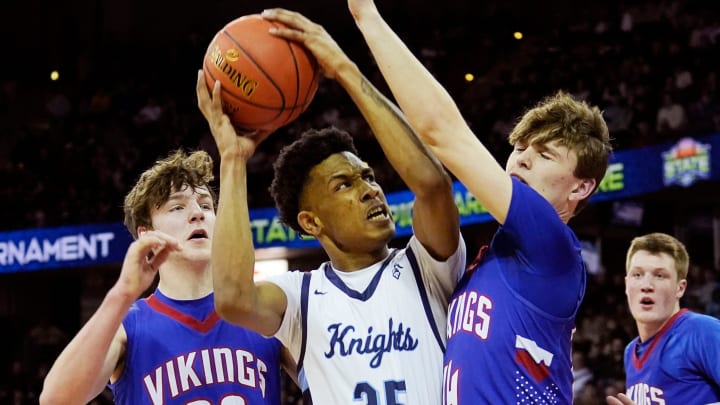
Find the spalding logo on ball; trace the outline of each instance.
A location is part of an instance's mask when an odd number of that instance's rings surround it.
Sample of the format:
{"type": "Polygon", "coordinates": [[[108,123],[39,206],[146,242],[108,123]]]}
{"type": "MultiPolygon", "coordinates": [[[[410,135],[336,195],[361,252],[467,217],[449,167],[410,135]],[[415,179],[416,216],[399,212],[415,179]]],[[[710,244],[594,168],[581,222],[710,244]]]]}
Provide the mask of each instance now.
{"type": "Polygon", "coordinates": [[[277,37],[267,33],[271,27],[283,27],[281,23],[265,20],[258,13],[240,17],[230,22],[215,35],[208,48],[203,63],[203,70],[206,82],[211,90],[216,80],[220,80],[223,109],[237,129],[241,131],[263,130],[272,131],[290,123],[309,107],[318,87],[319,71],[317,62],[312,55],[300,44],[277,37]]]}

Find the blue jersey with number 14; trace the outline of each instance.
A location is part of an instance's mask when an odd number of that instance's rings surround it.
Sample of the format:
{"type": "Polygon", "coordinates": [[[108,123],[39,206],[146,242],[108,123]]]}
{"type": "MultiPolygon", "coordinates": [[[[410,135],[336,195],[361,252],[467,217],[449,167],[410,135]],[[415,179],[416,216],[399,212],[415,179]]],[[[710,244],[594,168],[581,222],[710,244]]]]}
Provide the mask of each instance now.
{"type": "Polygon", "coordinates": [[[449,305],[447,330],[448,341],[444,364],[444,405],[515,404],[572,404],[571,338],[577,310],[584,295],[586,278],[579,242],[571,230],[560,218],[555,210],[540,194],[514,179],[512,200],[505,223],[498,230],[482,259],[459,283],[449,305]]]}

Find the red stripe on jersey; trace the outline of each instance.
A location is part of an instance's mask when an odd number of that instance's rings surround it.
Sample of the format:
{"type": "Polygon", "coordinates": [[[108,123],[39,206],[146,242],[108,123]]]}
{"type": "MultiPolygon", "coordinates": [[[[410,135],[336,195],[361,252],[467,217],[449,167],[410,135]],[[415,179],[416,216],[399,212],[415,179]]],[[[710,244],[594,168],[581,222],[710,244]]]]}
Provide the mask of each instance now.
{"type": "Polygon", "coordinates": [[[539,383],[550,375],[550,371],[548,367],[543,363],[538,364],[538,363],[534,361],[530,353],[525,350],[516,350],[516,354],[515,358],[518,363],[530,374],[537,383],[539,383]]]}
{"type": "MultiPolygon", "coordinates": [[[[636,347],[633,347],[632,356],[632,360],[634,367],[638,370],[640,370],[649,357],[655,346],[660,341],[662,337],[665,333],[672,325],[679,316],[689,311],[687,310],[689,309],[683,308],[666,321],[665,325],[651,338],[653,340],[639,359],[637,356],[637,352],[636,347]]],[[[639,338],[635,346],[640,344],[639,338]]]]}
{"type": "Polygon", "coordinates": [[[183,313],[161,301],[153,294],[146,299],[147,304],[153,309],[158,312],[172,318],[185,325],[201,333],[206,333],[211,330],[214,325],[221,319],[214,309],[205,320],[201,321],[189,315],[183,313]]]}

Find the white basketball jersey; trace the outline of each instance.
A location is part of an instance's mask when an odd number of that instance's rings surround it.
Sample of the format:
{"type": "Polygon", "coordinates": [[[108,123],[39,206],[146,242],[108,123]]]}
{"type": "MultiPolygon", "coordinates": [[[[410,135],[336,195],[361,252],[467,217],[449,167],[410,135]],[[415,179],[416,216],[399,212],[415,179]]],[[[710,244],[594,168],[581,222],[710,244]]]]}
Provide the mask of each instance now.
{"type": "Polygon", "coordinates": [[[465,264],[465,249],[462,239],[457,252],[445,262],[436,262],[413,236],[405,249],[393,250],[385,260],[367,268],[347,273],[334,270],[328,262],[312,272],[291,272],[269,280],[282,288],[288,297],[288,307],[281,326],[275,336],[287,346],[298,363],[299,380],[307,403],[319,405],[362,404],[393,405],[436,405],[441,403],[443,355],[445,348],[445,328],[448,299],[465,264]]]}

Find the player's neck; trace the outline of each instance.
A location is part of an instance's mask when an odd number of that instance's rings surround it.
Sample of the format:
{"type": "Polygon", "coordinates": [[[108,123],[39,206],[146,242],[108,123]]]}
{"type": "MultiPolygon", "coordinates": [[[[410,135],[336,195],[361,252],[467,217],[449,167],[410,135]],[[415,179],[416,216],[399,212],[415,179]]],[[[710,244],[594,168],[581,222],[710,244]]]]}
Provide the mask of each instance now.
{"type": "Polygon", "coordinates": [[[158,287],[167,297],[180,300],[188,300],[201,298],[210,294],[213,290],[211,273],[209,268],[197,269],[165,266],[160,269],[160,279],[158,287]]]}
{"type": "Polygon", "coordinates": [[[664,328],[675,316],[680,310],[679,305],[674,312],[670,316],[665,319],[661,321],[655,322],[636,322],[639,337],[641,342],[645,342],[652,338],[664,328]]]}
{"type": "Polygon", "coordinates": [[[641,342],[646,342],[656,334],[662,327],[663,323],[652,323],[638,322],[637,327],[639,338],[641,342]]]}

